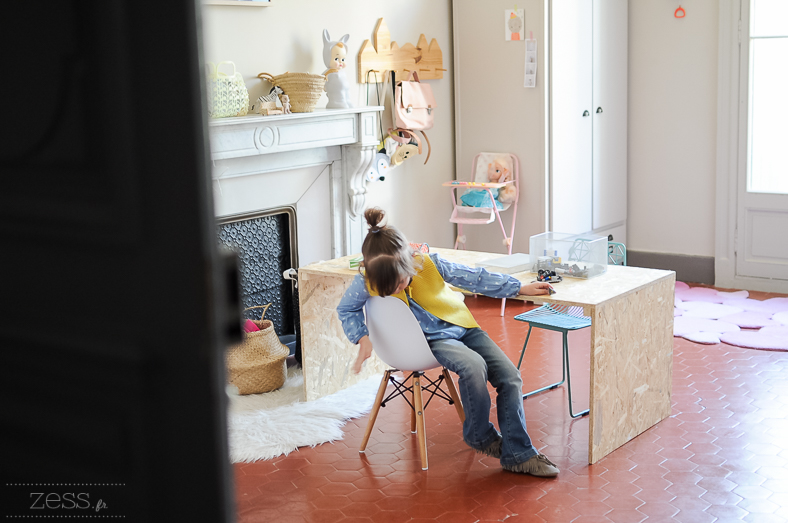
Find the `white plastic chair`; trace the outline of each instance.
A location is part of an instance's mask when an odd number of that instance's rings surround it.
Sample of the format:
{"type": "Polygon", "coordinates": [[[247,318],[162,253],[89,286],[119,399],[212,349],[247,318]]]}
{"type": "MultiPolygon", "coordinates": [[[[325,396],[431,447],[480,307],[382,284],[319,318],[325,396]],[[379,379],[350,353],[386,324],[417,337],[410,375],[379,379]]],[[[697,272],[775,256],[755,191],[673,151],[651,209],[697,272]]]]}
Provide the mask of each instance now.
{"type": "Polygon", "coordinates": [[[461,421],[465,419],[464,411],[452,378],[447,369],[443,368],[441,375],[434,381],[424,374],[424,371],[442,366],[434,357],[419,324],[407,305],[397,298],[390,297],[371,297],[366,304],[366,321],[374,351],[383,362],[392,367],[384,373],[369,419],[366,431],[360,447],[360,453],[365,450],[380,408],[393,398],[400,396],[404,397],[412,407],[411,424],[411,432],[417,433],[420,457],[423,471],[428,469],[424,415],[424,410],[432,399],[436,395],[454,404],[461,421]],[[398,370],[408,374],[404,381],[400,382],[392,377],[392,373],[398,370]],[[384,399],[388,382],[393,384],[395,389],[384,399]],[[444,380],[448,391],[448,395],[439,387],[444,380]],[[412,393],[412,402],[404,395],[408,392],[412,393]],[[425,404],[423,397],[424,392],[430,394],[425,404]],[[409,378],[412,385],[407,385],[409,378]]]}

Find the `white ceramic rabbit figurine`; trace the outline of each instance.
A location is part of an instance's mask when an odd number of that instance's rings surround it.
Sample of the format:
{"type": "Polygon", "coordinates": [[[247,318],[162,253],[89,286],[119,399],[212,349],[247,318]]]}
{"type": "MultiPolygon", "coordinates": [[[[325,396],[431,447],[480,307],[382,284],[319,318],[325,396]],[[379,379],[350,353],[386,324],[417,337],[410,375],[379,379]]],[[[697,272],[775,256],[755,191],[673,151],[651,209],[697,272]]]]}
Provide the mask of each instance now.
{"type": "Polygon", "coordinates": [[[323,53],[324,63],[328,69],[323,73],[326,77],[325,89],[328,98],[327,109],[344,108],[349,108],[353,106],[350,101],[349,88],[350,83],[348,73],[346,66],[346,58],[348,54],[346,43],[349,38],[349,34],[344,35],[339,41],[332,41],[327,30],[323,30],[323,37],[324,46],[323,53]]]}

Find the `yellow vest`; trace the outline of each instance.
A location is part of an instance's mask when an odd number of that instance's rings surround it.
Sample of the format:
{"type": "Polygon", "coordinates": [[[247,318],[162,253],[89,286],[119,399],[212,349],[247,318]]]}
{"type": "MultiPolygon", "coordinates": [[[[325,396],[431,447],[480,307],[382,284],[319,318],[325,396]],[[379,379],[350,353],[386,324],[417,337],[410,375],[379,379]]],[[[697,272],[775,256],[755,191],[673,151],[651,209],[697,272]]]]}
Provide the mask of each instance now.
{"type": "MultiPolygon", "coordinates": [[[[479,327],[463,300],[459,298],[443,279],[434,263],[429,256],[422,255],[422,266],[413,278],[411,283],[405,290],[398,294],[392,295],[410,306],[406,293],[410,294],[411,298],[428,312],[440,319],[452,324],[467,328],[474,328],[479,327]]],[[[369,282],[365,279],[367,290],[371,296],[378,296],[377,291],[371,288],[369,282]]]]}

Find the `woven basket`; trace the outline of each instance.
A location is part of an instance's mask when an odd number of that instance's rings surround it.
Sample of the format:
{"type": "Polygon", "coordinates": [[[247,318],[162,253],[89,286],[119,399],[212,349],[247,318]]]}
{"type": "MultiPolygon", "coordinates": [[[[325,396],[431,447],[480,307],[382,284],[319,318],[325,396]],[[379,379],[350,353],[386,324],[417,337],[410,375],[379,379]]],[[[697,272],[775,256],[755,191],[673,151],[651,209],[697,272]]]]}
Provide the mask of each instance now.
{"type": "Polygon", "coordinates": [[[283,74],[276,76],[264,72],[257,75],[258,77],[267,80],[273,85],[279,86],[290,99],[291,111],[295,113],[312,112],[317,102],[320,98],[323,92],[326,79],[324,75],[305,73],[293,73],[287,72],[283,74]]]}
{"type": "Polygon", "coordinates": [[[260,308],[264,309],[259,321],[251,320],[262,330],[244,334],[244,340],[228,349],[226,353],[226,363],[228,371],[228,381],[237,387],[240,394],[256,394],[268,392],[278,389],[284,384],[287,372],[286,365],[286,359],[290,352],[288,347],[281,343],[274,329],[271,321],[262,319],[270,304],[263,306],[257,306],[244,309],[248,310],[260,308]]]}

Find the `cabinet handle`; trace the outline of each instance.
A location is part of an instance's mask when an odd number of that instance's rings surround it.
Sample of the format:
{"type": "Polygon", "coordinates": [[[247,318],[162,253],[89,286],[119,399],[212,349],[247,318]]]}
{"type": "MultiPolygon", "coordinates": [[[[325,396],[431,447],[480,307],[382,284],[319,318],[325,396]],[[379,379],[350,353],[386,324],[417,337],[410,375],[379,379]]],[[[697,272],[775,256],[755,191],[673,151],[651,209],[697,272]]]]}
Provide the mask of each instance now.
{"type": "Polygon", "coordinates": [[[604,112],[603,111],[601,107],[598,107],[596,111],[597,114],[604,112]]]}
{"type": "Polygon", "coordinates": [[[582,116],[585,117],[589,116],[590,114],[588,110],[585,110],[582,116]]]}

